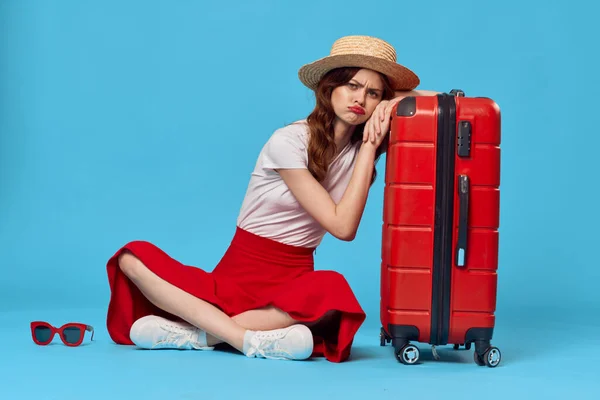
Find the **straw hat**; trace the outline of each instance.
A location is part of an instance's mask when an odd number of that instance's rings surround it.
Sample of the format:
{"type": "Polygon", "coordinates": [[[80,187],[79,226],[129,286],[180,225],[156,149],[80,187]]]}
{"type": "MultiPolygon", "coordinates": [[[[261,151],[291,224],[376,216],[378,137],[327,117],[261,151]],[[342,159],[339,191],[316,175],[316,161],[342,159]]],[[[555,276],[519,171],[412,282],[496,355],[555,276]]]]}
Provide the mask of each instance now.
{"type": "Polygon", "coordinates": [[[319,81],[328,71],[340,67],[360,67],[374,70],[387,75],[394,90],[411,90],[418,86],[420,80],[414,72],[396,62],[396,51],[390,44],[378,38],[366,36],[346,36],[335,41],[328,56],[301,67],[298,73],[300,81],[308,87],[315,90],[319,81]]]}

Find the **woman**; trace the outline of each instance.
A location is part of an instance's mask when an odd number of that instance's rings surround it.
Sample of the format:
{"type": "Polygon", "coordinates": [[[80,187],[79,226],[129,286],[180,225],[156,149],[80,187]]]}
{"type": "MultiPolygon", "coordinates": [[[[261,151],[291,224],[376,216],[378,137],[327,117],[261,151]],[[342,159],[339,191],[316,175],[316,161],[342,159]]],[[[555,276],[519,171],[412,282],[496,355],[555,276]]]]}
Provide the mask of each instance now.
{"type": "Polygon", "coordinates": [[[240,211],[233,240],[220,262],[210,273],[196,267],[183,265],[152,244],[140,240],[126,244],[111,257],[107,265],[111,296],[107,318],[108,331],[112,339],[118,344],[132,344],[149,349],[160,348],[212,350],[216,344],[225,342],[249,357],[302,360],[311,356],[325,356],[329,361],[338,362],[348,359],[354,336],[366,316],[343,276],[334,271],[314,271],[313,254],[325,232],[348,242],[355,237],[367,198],[368,190],[375,177],[375,162],[385,149],[391,110],[401,97],[393,98],[395,91],[412,91],[419,83],[418,76],[396,62],[396,51],[386,42],[372,37],[350,36],[335,41],[329,56],[302,67],[299,72],[300,81],[316,92],[316,106],[308,118],[277,130],[261,150],[240,211]]]}

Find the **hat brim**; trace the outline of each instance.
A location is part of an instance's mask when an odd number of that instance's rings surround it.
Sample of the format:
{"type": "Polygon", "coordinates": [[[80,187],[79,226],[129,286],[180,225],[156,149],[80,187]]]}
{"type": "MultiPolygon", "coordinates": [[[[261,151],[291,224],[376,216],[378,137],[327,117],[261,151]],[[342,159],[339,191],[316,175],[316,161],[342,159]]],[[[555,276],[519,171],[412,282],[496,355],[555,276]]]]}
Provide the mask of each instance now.
{"type": "Polygon", "coordinates": [[[333,69],[343,67],[357,67],[369,69],[379,72],[387,76],[394,90],[411,90],[419,86],[420,80],[416,74],[405,66],[378,58],[365,55],[347,54],[342,55],[328,56],[301,67],[298,73],[299,78],[303,84],[315,91],[321,78],[328,72],[333,69]]]}

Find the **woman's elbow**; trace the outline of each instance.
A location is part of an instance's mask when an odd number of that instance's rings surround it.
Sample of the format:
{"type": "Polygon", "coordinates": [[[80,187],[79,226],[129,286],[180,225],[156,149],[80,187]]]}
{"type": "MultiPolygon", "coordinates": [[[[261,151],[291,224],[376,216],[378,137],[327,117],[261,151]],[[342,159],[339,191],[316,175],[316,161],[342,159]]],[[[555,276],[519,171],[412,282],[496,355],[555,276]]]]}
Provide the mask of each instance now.
{"type": "Polygon", "coordinates": [[[335,237],[343,241],[347,241],[349,242],[354,240],[356,236],[357,232],[357,228],[341,226],[333,232],[329,232],[335,237]]]}
{"type": "Polygon", "coordinates": [[[341,240],[345,241],[350,242],[354,240],[356,236],[356,231],[350,231],[349,233],[343,236],[342,236],[341,240]]]}

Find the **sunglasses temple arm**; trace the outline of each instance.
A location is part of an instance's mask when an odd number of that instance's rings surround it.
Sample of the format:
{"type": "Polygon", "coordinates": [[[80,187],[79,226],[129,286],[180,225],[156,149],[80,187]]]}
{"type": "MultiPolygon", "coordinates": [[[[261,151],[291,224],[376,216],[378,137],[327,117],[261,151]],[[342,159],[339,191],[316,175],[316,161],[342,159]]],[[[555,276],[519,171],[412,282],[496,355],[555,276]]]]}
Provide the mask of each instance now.
{"type": "Polygon", "coordinates": [[[86,331],[90,331],[92,333],[91,340],[93,341],[94,332],[94,328],[91,326],[90,325],[86,325],[86,331]]]}

